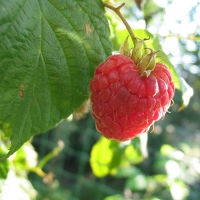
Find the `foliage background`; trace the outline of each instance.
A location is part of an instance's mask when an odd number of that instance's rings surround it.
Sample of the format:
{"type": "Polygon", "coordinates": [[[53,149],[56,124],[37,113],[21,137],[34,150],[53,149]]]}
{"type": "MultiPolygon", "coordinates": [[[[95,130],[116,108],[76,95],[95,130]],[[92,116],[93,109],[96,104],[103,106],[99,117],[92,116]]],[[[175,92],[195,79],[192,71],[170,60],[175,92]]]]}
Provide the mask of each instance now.
{"type": "MultiPolygon", "coordinates": [[[[18,199],[45,199],[49,200],[58,199],[83,200],[87,199],[106,200],[154,199],[193,200],[200,199],[200,151],[199,147],[200,141],[200,77],[200,50],[199,52],[200,23],[197,14],[200,9],[200,5],[199,1],[192,1],[191,5],[186,12],[185,18],[189,25],[197,28],[186,28],[184,20],[174,18],[173,23],[177,23],[176,29],[170,27],[164,26],[168,22],[167,14],[177,9],[180,5],[180,1],[162,1],[162,2],[150,0],[144,2],[142,11],[131,1],[126,1],[126,7],[122,8],[123,13],[133,27],[137,29],[140,23],[146,22],[146,29],[157,36],[160,43],[179,74],[193,87],[194,94],[188,106],[183,110],[179,112],[182,102],[181,93],[177,89],[174,99],[175,103],[163,120],[155,123],[154,131],[148,134],[148,142],[147,147],[148,153],[148,157],[144,159],[144,152],[141,151],[141,143],[142,139],[138,138],[129,143],[121,145],[117,143],[105,140],[100,135],[95,128],[94,121],[89,113],[83,119],[77,120],[74,116],[73,119],[64,120],[53,129],[44,134],[36,135],[31,142],[27,143],[5,163],[0,162],[1,179],[9,168],[9,173],[7,179],[0,181],[0,191],[2,196],[8,199],[11,186],[19,195],[18,199]],[[96,166],[91,160],[95,148],[96,166]],[[95,173],[95,167],[97,167],[99,174],[95,173]],[[186,29],[189,32],[182,31],[186,29]],[[183,25],[184,29],[180,29],[183,25]]],[[[114,13],[107,10],[107,17],[110,23],[111,33],[111,39],[113,44],[114,50],[118,50],[120,42],[124,40],[123,32],[124,28],[117,16],[114,13]]],[[[185,1],[181,1],[183,5],[185,1]]]]}

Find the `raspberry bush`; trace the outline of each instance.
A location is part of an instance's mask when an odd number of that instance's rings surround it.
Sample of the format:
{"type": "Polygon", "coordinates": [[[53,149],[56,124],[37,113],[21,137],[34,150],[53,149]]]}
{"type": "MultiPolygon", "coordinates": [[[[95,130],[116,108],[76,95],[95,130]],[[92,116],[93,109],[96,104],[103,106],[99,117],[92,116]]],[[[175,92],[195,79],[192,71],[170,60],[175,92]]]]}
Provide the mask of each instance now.
{"type": "MultiPolygon", "coordinates": [[[[1,0],[0,6],[3,10],[0,14],[0,92],[1,96],[0,109],[0,127],[1,131],[0,138],[6,141],[8,151],[4,158],[8,157],[16,151],[27,141],[32,137],[39,133],[43,133],[54,127],[63,119],[65,119],[80,107],[84,101],[88,99],[90,95],[89,85],[95,69],[100,63],[105,61],[107,57],[112,54],[112,46],[109,37],[111,35],[109,30],[108,19],[104,16],[105,12],[104,7],[109,7],[109,5],[104,3],[100,0],[93,1],[89,0],[83,1],[78,0],[67,2],[63,0],[43,1],[35,1],[27,0],[11,1],[1,0]]],[[[102,74],[102,82],[106,81],[110,84],[107,90],[101,86],[99,89],[108,92],[104,94],[101,91],[101,102],[96,102],[98,88],[90,87],[96,93],[92,95],[93,107],[95,110],[93,114],[97,121],[97,126],[100,131],[105,130],[109,138],[113,137],[109,132],[116,129],[128,133],[133,123],[138,126],[135,130],[135,134],[146,131],[153,122],[163,116],[168,108],[173,94],[174,89],[171,82],[164,79],[164,84],[168,95],[162,96],[161,83],[162,78],[155,75],[156,73],[161,74],[155,64],[155,52],[150,50],[145,44],[147,39],[140,40],[130,33],[130,36],[134,44],[134,50],[129,49],[126,40],[120,51],[123,58],[118,61],[119,56],[112,56],[104,63],[104,67],[108,65],[111,61],[116,63],[109,69],[110,73],[102,74]],[[133,92],[133,86],[129,87],[133,80],[129,81],[129,76],[125,82],[126,70],[130,68],[127,74],[138,75],[136,83],[142,82],[148,94],[144,95],[144,91],[142,88],[133,92]],[[110,102],[109,106],[113,112],[100,118],[101,114],[97,113],[96,108],[110,102]],[[118,73],[119,77],[118,83],[113,84],[121,84],[120,88],[115,90],[111,90],[113,83],[109,81],[109,76],[115,76],[111,73],[118,73]],[[152,94],[154,90],[150,86],[146,86],[146,82],[157,83],[158,92],[154,95],[152,94]],[[129,109],[130,105],[131,99],[139,97],[135,109],[129,109]],[[127,89],[129,95],[122,98],[127,89]],[[110,94],[106,94],[111,93],[111,100],[106,99],[110,94]],[[122,65],[129,67],[122,70],[122,65]],[[161,106],[155,101],[159,101],[160,98],[161,106]],[[118,98],[115,103],[114,97],[118,98]],[[141,116],[138,119],[139,111],[141,116]],[[157,106],[152,106],[155,102],[157,106]],[[113,122],[111,127],[110,120],[113,122]],[[123,62],[126,64],[119,64],[123,62]],[[147,103],[140,103],[143,101],[147,103]]],[[[182,84],[172,65],[170,70],[173,71],[173,80],[176,79],[176,87],[182,91],[186,91],[182,84]]],[[[134,136],[128,134],[126,137],[116,136],[120,141],[134,136]]],[[[99,76],[100,69],[96,69],[95,76],[99,76]]],[[[123,4],[114,10],[118,13],[123,4]]],[[[123,20],[128,30],[130,30],[129,25],[123,20]]],[[[102,111],[106,112],[106,106],[102,111]]]]}
{"type": "MultiPolygon", "coordinates": [[[[118,7],[113,7],[112,3],[118,4],[117,1],[87,0],[83,1],[79,0],[70,1],[62,0],[22,0],[14,1],[0,0],[0,145],[0,185],[4,185],[10,189],[0,188],[0,200],[3,193],[3,199],[13,199],[4,195],[5,193],[12,196],[12,189],[22,185],[16,180],[22,176],[27,180],[27,175],[30,171],[35,173],[43,179],[50,193],[40,185],[41,196],[42,200],[47,195],[53,199],[59,198],[63,186],[64,198],[74,195],[79,199],[79,195],[83,195],[85,199],[103,199],[106,195],[113,194],[114,184],[115,179],[111,182],[104,179],[103,183],[106,187],[102,187],[101,182],[97,181],[100,185],[92,184],[95,180],[91,174],[90,168],[96,177],[103,177],[109,174],[113,176],[128,178],[127,185],[117,183],[118,191],[130,193],[130,188],[135,196],[136,191],[135,186],[140,186],[140,178],[144,176],[135,165],[148,163],[161,169],[166,169],[161,158],[162,165],[151,162],[150,159],[155,158],[151,150],[151,142],[157,146],[153,151],[157,154],[161,145],[160,136],[173,138],[168,134],[162,134],[158,136],[151,135],[149,142],[147,133],[156,121],[164,117],[171,104],[174,93],[174,86],[182,92],[185,100],[184,107],[189,101],[191,88],[177,74],[167,55],[162,50],[160,42],[165,41],[159,34],[153,35],[146,30],[135,30],[133,35],[131,28],[121,14],[120,9],[124,4],[118,7]],[[93,120],[89,114],[84,121],[77,122],[75,119],[71,124],[65,119],[80,118],[91,106],[97,129],[106,137],[102,137],[96,133],[93,120]],[[120,17],[125,25],[127,30],[117,28],[114,15],[105,15],[105,7],[115,11],[120,17]],[[39,133],[44,133],[58,125],[62,127],[49,132],[49,136],[39,136],[33,140],[29,139],[39,133]],[[62,154],[50,163],[47,168],[43,166],[63,149],[62,154]],[[30,142],[42,153],[37,156],[31,149],[30,142]],[[64,179],[70,180],[70,188],[66,189],[62,184],[64,179]],[[94,198],[91,193],[93,185],[101,190],[98,195],[94,189],[94,198]],[[112,53],[120,48],[119,44],[128,36],[129,31],[129,36],[121,46],[119,53],[112,53]],[[148,155],[147,142],[151,155],[148,160],[142,163],[148,155]],[[48,168],[56,162],[58,170],[48,168]],[[130,37],[133,43],[130,48],[128,41],[130,37]],[[87,104],[91,96],[92,106],[87,104]],[[63,170],[67,170],[66,176],[62,176],[63,170]],[[52,179],[54,171],[56,187],[52,179]],[[9,161],[3,160],[13,154],[9,161]],[[58,140],[58,146],[51,150],[55,145],[58,140]],[[111,184],[113,189],[108,191],[111,184]],[[30,159],[34,157],[34,164],[30,159]],[[90,167],[87,164],[90,158],[90,167]],[[126,140],[130,142],[119,143],[126,140]],[[88,185],[90,190],[85,190],[88,185]],[[25,146],[19,148],[26,142],[25,146]],[[61,180],[61,185],[57,183],[61,180]],[[104,195],[103,188],[106,190],[104,195]],[[80,184],[83,180],[84,184],[80,184]]],[[[144,12],[144,21],[154,21],[153,16],[159,17],[157,11],[151,1],[149,1],[151,6],[147,6],[144,12]]],[[[149,192],[153,191],[151,181],[144,179],[145,187],[138,189],[143,197],[134,198],[141,199],[150,197],[149,192]]],[[[174,121],[176,111],[171,114],[164,122],[159,133],[165,133],[174,121]]],[[[177,110],[177,98],[176,103],[172,110],[177,110]]],[[[149,172],[156,169],[147,167],[149,172]]],[[[158,187],[153,180],[156,192],[158,187]]],[[[132,5],[129,10],[136,11],[132,5]]],[[[161,183],[163,192],[163,183],[159,177],[161,183]]],[[[167,184],[172,182],[166,179],[167,184]]],[[[155,127],[155,134],[157,129],[159,125],[155,127]]],[[[31,193],[31,189],[25,190],[31,193]]],[[[133,198],[129,194],[127,198],[133,198]]],[[[148,1],[143,1],[146,5],[148,1]]],[[[192,33],[189,38],[193,38],[192,33]]],[[[159,175],[164,173],[159,171],[159,175]]],[[[19,193],[18,198],[22,198],[19,193]]]]}

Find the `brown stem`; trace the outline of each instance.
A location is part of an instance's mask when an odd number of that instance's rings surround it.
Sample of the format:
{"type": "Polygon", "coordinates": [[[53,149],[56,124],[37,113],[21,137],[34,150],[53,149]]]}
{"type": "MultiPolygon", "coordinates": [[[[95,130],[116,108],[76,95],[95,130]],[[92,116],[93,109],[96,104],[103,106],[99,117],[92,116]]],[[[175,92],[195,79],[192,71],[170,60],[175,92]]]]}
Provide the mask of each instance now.
{"type": "Polygon", "coordinates": [[[104,3],[104,6],[114,11],[120,18],[126,27],[126,28],[128,31],[133,42],[134,46],[135,46],[137,41],[136,37],[127,21],[126,20],[121,13],[120,10],[125,4],[126,3],[122,3],[120,6],[116,7],[116,8],[111,5],[107,3],[104,3]]]}

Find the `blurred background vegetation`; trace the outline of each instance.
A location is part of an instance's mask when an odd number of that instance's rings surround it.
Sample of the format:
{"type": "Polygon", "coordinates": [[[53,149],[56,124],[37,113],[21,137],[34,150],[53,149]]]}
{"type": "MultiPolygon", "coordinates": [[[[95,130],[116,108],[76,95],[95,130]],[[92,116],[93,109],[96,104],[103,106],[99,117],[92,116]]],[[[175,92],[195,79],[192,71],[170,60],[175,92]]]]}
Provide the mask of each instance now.
{"type": "MultiPolygon", "coordinates": [[[[145,29],[158,38],[165,52],[177,71],[187,82],[193,88],[194,94],[186,108],[181,111],[182,101],[181,93],[176,89],[174,104],[163,120],[155,123],[154,130],[148,134],[148,142],[145,147],[145,136],[136,138],[130,142],[120,143],[103,139],[96,130],[95,125],[90,113],[85,115],[82,119],[76,119],[75,115],[61,122],[53,129],[44,134],[37,135],[33,140],[27,143],[6,162],[10,173],[5,181],[0,181],[0,199],[11,199],[24,200],[28,199],[45,200],[134,200],[146,199],[151,200],[200,200],[200,48],[200,4],[198,0],[183,1],[175,0],[152,0],[140,1],[126,0],[126,5],[121,11],[134,29],[145,29]]],[[[112,43],[115,51],[119,50],[120,42],[125,39],[122,33],[125,28],[113,11],[106,10],[106,15],[110,23],[112,43]]],[[[114,1],[118,5],[122,0],[114,1]]]]}

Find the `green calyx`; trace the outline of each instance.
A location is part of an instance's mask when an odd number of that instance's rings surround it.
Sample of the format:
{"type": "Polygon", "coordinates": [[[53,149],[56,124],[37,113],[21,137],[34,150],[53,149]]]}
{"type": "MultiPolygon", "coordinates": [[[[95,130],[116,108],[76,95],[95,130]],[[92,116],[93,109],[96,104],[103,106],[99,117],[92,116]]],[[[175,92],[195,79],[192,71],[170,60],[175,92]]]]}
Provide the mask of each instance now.
{"type": "Polygon", "coordinates": [[[146,44],[145,45],[145,40],[149,40],[148,39],[138,40],[137,38],[137,41],[133,50],[132,51],[131,55],[132,61],[133,59],[135,63],[137,64],[141,63],[140,62],[143,58],[145,54],[146,44]]]}
{"type": "Polygon", "coordinates": [[[147,78],[154,69],[156,64],[156,53],[160,51],[161,50],[154,51],[151,49],[150,48],[151,52],[145,55],[143,59],[142,59],[138,65],[140,72],[141,76],[146,76],[147,78]]]}
{"type": "Polygon", "coordinates": [[[125,55],[129,57],[131,56],[131,50],[128,40],[129,36],[127,36],[127,37],[123,43],[122,44],[120,48],[119,52],[121,55],[125,55]]]}
{"type": "Polygon", "coordinates": [[[120,54],[125,55],[131,58],[138,67],[140,72],[141,76],[146,76],[147,78],[154,69],[156,64],[156,53],[160,51],[160,50],[153,51],[152,49],[148,48],[145,42],[147,39],[146,38],[142,40],[141,40],[137,38],[133,49],[131,49],[128,40],[128,36],[125,41],[122,44],[120,48],[120,54]],[[149,52],[150,50],[150,54],[149,52]]]}

